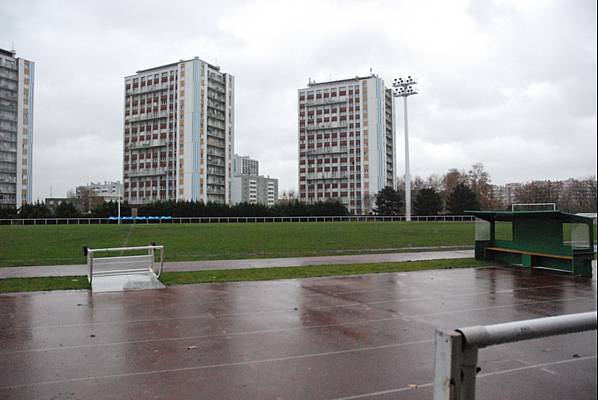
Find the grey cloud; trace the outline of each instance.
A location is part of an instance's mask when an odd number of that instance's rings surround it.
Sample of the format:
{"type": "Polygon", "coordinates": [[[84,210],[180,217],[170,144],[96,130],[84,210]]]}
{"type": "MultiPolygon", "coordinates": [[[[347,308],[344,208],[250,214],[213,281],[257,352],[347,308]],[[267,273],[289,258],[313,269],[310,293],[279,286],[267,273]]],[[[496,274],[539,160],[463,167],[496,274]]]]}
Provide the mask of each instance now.
{"type": "MultiPolygon", "coordinates": [[[[445,18],[445,2],[348,1],[252,2],[226,1],[215,3],[176,0],[168,2],[57,2],[41,1],[3,3],[0,13],[0,47],[9,48],[13,39],[19,56],[36,61],[34,168],[34,196],[46,197],[50,183],[55,195],[89,181],[121,178],[123,77],[137,70],[196,56],[219,65],[237,78],[235,151],[260,159],[262,173],[280,178],[280,188],[297,189],[297,89],[306,86],[308,76],[319,81],[367,74],[370,67],[389,83],[395,76],[410,74],[420,77],[420,95],[408,99],[413,173],[418,175],[441,173],[453,167],[466,169],[477,160],[483,162],[496,182],[589,175],[596,172],[596,3],[580,0],[541,4],[513,1],[454,2],[445,18]]],[[[397,156],[400,174],[403,169],[402,107],[397,107],[397,156]]]]}

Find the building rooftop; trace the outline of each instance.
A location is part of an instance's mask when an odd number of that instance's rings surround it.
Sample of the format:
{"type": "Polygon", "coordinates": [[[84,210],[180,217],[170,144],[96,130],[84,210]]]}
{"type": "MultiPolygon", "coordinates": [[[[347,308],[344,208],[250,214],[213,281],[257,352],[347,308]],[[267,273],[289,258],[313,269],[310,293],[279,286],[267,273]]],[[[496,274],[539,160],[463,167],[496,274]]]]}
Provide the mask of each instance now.
{"type": "Polygon", "coordinates": [[[1,54],[12,57],[16,57],[16,51],[14,50],[9,50],[1,49],[0,47],[0,54],[1,54]]]}
{"type": "Polygon", "coordinates": [[[338,80],[324,82],[320,82],[316,83],[315,81],[311,81],[311,78],[309,81],[307,86],[311,88],[311,87],[328,85],[332,84],[336,84],[346,82],[351,82],[358,81],[371,78],[377,78],[378,76],[374,74],[370,74],[372,75],[362,77],[356,76],[354,78],[350,78],[338,80]]]}
{"type": "Polygon", "coordinates": [[[140,70],[136,71],[136,74],[126,76],[125,78],[132,77],[136,75],[137,74],[152,71],[161,69],[177,65],[182,62],[186,62],[194,60],[199,60],[203,62],[209,66],[210,67],[218,71],[220,71],[220,67],[211,64],[199,59],[198,57],[194,57],[193,59],[182,60],[182,59],[177,62],[175,62],[145,69],[140,70]]]}

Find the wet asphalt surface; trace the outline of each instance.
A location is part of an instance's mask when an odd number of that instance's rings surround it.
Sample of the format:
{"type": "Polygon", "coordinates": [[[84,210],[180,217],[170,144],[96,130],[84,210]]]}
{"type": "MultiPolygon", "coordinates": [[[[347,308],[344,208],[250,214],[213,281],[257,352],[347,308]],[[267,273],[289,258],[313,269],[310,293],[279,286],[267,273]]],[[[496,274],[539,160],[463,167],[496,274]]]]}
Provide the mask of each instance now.
{"type": "MultiPolygon", "coordinates": [[[[499,267],[255,282],[177,286],[159,290],[91,294],[87,291],[13,294],[0,295],[0,399],[428,399],[432,398],[434,330],[485,324],[596,310],[596,281],[552,272],[499,267]]],[[[480,351],[478,399],[596,399],[596,331],[489,347],[480,351]]]]}

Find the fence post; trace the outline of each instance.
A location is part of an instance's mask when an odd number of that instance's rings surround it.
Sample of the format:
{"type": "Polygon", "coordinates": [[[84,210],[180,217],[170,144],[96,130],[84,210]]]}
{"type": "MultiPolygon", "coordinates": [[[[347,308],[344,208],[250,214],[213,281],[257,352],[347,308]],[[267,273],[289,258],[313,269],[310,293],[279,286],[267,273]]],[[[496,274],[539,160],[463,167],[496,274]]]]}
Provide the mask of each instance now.
{"type": "Polygon", "coordinates": [[[463,340],[461,335],[455,332],[448,332],[437,330],[435,334],[435,364],[433,400],[458,400],[460,389],[460,376],[459,369],[461,362],[463,340]]]}
{"type": "Polygon", "coordinates": [[[437,330],[435,334],[435,361],[434,400],[475,400],[475,394],[478,354],[478,349],[497,344],[508,343],[550,336],[574,333],[597,329],[597,317],[595,311],[571,314],[483,326],[474,326],[462,328],[451,332],[437,330]]]}

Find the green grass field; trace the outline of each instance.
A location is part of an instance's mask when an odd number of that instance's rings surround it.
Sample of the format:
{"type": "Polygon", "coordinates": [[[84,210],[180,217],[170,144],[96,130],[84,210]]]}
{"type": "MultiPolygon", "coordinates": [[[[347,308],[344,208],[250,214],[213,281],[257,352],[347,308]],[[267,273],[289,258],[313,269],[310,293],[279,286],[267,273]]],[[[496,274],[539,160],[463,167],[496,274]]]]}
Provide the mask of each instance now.
{"type": "Polygon", "coordinates": [[[33,291],[69,290],[91,289],[86,276],[62,276],[60,277],[47,277],[25,278],[18,278],[0,279],[0,293],[24,292],[33,291]]]}
{"type": "Polygon", "coordinates": [[[282,279],[291,279],[315,277],[340,276],[395,272],[406,272],[437,269],[470,268],[491,265],[492,263],[470,259],[449,259],[445,260],[414,261],[410,262],[394,262],[367,264],[322,265],[303,267],[281,267],[226,270],[210,270],[183,272],[166,272],[159,279],[166,285],[243,281],[256,281],[282,279]]]}
{"type": "Polygon", "coordinates": [[[453,222],[329,222],[325,223],[276,223],[159,225],[155,224],[121,225],[74,225],[0,226],[0,267],[15,266],[77,264],[86,263],[82,253],[82,246],[94,248],[146,245],[152,242],[164,245],[167,261],[284,257],[347,254],[361,253],[365,251],[391,251],[406,250],[416,247],[473,246],[474,238],[474,224],[453,222]]]}

